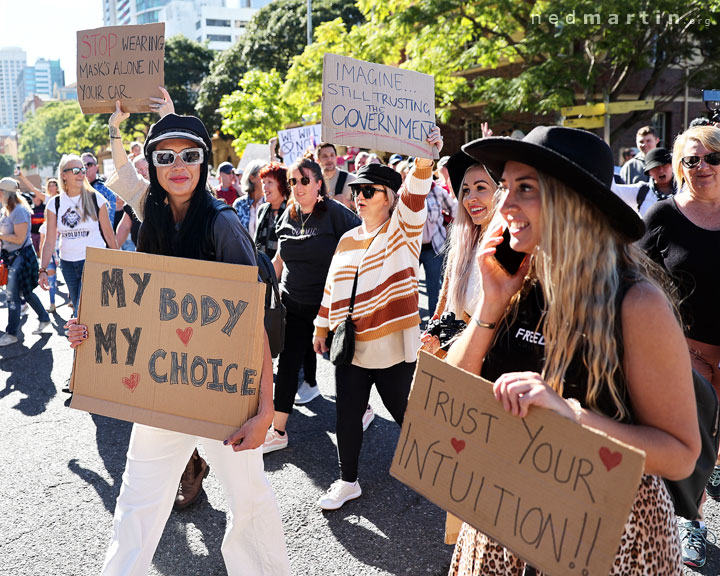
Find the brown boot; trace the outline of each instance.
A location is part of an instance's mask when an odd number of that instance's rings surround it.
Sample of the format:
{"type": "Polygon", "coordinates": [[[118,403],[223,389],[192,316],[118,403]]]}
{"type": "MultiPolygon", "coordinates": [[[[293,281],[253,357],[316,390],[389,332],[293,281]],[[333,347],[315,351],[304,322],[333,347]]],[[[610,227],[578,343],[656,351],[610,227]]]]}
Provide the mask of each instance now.
{"type": "Polygon", "coordinates": [[[174,505],[174,509],[181,510],[189,506],[203,493],[202,482],[209,472],[209,467],[207,463],[203,458],[199,456],[197,449],[195,449],[182,475],[175,500],[174,505]]]}

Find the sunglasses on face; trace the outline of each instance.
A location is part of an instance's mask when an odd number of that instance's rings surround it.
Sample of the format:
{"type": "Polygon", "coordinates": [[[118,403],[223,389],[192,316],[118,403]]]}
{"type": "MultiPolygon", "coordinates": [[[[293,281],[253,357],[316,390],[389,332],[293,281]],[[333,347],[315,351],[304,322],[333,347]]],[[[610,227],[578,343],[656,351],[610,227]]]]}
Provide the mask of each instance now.
{"type": "Polygon", "coordinates": [[[681,162],[685,168],[691,169],[697,167],[702,159],[709,165],[715,166],[720,165],[720,152],[714,152],[701,157],[696,155],[683,157],[681,160],[681,162]]]}
{"type": "Polygon", "coordinates": [[[299,181],[302,185],[306,186],[310,184],[310,178],[306,176],[304,176],[298,181],[296,178],[292,177],[288,178],[288,183],[290,187],[295,187],[298,183],[299,181]]]}
{"type": "Polygon", "coordinates": [[[203,149],[198,147],[199,148],[187,148],[178,153],[172,150],[155,150],[152,154],[152,160],[155,167],[165,167],[172,166],[179,155],[184,165],[194,165],[201,164],[204,159],[204,153],[203,149]]]}
{"type": "Polygon", "coordinates": [[[361,194],[366,199],[370,199],[374,196],[376,192],[381,193],[385,192],[384,188],[375,188],[370,185],[360,185],[356,186],[351,186],[351,194],[353,199],[357,198],[357,196],[361,194]]]}
{"type": "Polygon", "coordinates": [[[98,165],[94,162],[87,162],[83,165],[87,168],[93,167],[98,165]]]}
{"type": "Polygon", "coordinates": [[[67,168],[62,171],[63,173],[68,172],[72,172],[73,175],[76,175],[80,173],[85,174],[86,172],[86,168],[84,167],[73,167],[71,168],[67,168]]]}

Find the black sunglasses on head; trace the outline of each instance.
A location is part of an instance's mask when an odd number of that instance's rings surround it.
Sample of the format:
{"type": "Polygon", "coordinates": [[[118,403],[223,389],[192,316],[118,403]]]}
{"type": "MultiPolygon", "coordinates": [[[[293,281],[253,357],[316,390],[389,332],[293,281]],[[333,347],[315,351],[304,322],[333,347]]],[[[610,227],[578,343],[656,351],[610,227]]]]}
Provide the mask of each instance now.
{"type": "Polygon", "coordinates": [[[359,185],[355,186],[351,186],[351,194],[353,199],[357,198],[358,194],[362,194],[365,199],[370,199],[374,196],[376,192],[381,193],[385,192],[385,188],[376,188],[371,185],[359,185]]]}
{"type": "MultiPolygon", "coordinates": [[[[290,177],[289,179],[288,177],[288,183],[290,187],[294,187],[298,184],[298,180],[294,177],[290,177]]],[[[310,178],[306,176],[303,176],[299,181],[302,185],[306,186],[310,184],[310,178]]]]}
{"type": "Polygon", "coordinates": [[[86,174],[86,168],[84,167],[74,167],[70,168],[67,168],[62,171],[63,173],[68,172],[72,172],[74,176],[80,173],[86,174]]]}
{"type": "Polygon", "coordinates": [[[720,165],[720,152],[713,152],[708,154],[703,157],[694,155],[684,157],[680,160],[684,167],[691,169],[697,167],[702,159],[709,165],[715,166],[720,165]]]}

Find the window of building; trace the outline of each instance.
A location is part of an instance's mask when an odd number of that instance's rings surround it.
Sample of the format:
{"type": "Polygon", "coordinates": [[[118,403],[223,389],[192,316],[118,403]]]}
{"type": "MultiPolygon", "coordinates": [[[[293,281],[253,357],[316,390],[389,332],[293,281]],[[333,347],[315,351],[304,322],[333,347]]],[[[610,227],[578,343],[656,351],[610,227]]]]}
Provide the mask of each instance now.
{"type": "Polygon", "coordinates": [[[158,11],[154,11],[152,12],[148,12],[138,15],[137,20],[137,24],[157,23],[159,21],[158,16],[158,11]]]}
{"type": "Polygon", "coordinates": [[[196,23],[196,30],[201,28],[201,22],[199,19],[196,23]]]}
{"type": "Polygon", "coordinates": [[[151,9],[161,7],[167,4],[167,0],[137,0],[136,7],[136,12],[142,12],[151,9]]]}
{"type": "Polygon", "coordinates": [[[219,42],[231,42],[232,39],[230,35],[222,35],[208,34],[206,38],[210,41],[219,42]]]}
{"type": "Polygon", "coordinates": [[[223,27],[229,27],[231,26],[231,22],[230,20],[220,19],[206,19],[206,26],[223,27]]]}
{"type": "Polygon", "coordinates": [[[465,141],[467,142],[481,138],[483,136],[481,126],[482,122],[481,120],[467,119],[465,122],[465,141]]]}
{"type": "Polygon", "coordinates": [[[244,28],[247,26],[248,22],[246,21],[239,20],[235,20],[234,23],[234,27],[237,28],[244,28]]]}

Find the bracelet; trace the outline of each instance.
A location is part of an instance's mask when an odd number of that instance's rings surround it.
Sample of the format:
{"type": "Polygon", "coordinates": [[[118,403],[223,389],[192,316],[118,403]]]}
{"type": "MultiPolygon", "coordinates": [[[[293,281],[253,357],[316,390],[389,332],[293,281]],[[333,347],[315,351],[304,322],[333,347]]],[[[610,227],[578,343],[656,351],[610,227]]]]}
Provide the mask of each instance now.
{"type": "Polygon", "coordinates": [[[567,398],[566,401],[572,410],[574,415],[575,422],[580,423],[582,415],[582,408],[580,403],[577,399],[573,398],[567,398]]]}
{"type": "Polygon", "coordinates": [[[118,136],[110,136],[110,139],[122,139],[122,137],[118,136]]]}
{"type": "Polygon", "coordinates": [[[475,323],[481,328],[494,329],[496,326],[496,322],[488,323],[478,319],[477,318],[473,316],[472,318],[475,323]]]}

